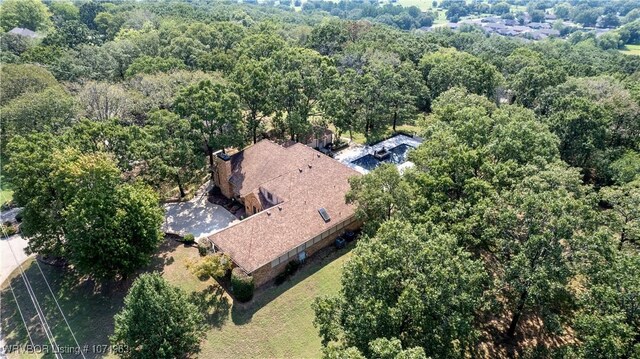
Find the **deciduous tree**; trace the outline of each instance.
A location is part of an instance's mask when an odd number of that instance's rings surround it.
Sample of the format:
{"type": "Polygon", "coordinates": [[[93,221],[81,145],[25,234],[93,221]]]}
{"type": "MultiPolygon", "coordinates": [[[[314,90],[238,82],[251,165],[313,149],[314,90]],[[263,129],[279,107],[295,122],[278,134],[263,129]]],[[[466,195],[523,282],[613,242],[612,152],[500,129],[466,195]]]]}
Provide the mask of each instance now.
{"type": "Polygon", "coordinates": [[[116,347],[121,346],[126,349],[120,355],[124,358],[138,359],[165,358],[179,358],[188,357],[198,352],[204,328],[204,318],[196,305],[190,302],[186,293],[180,289],[172,286],[158,274],[142,274],[133,284],[124,301],[124,307],[115,317],[115,326],[114,333],[110,338],[111,343],[116,347]]]}

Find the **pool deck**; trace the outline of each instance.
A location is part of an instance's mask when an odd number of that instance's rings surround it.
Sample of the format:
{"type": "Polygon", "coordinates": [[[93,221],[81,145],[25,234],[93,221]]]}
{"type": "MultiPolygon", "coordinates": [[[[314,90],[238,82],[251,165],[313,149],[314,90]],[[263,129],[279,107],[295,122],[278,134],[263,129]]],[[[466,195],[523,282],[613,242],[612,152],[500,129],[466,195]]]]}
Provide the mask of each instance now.
{"type": "MultiPolygon", "coordinates": [[[[370,146],[366,145],[351,145],[347,148],[336,153],[334,158],[349,167],[354,169],[359,172],[365,174],[370,171],[351,162],[368,154],[372,154],[377,151],[383,148],[390,149],[400,145],[405,144],[413,147],[417,147],[424,141],[418,137],[411,137],[401,134],[400,134],[370,146]]],[[[401,171],[413,165],[411,162],[407,161],[396,166],[401,171]]]]}

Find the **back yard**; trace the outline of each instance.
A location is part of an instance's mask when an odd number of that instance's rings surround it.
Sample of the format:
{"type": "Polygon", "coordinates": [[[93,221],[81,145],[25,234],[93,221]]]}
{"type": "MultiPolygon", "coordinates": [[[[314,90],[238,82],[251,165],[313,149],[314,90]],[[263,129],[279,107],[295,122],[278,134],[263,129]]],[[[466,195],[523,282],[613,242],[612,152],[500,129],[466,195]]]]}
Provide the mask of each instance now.
{"type": "MultiPolygon", "coordinates": [[[[211,282],[201,282],[187,270],[186,264],[199,258],[197,248],[184,246],[176,241],[168,241],[162,247],[148,271],[158,271],[171,283],[193,293],[199,303],[207,308],[209,329],[206,333],[200,356],[209,358],[292,357],[318,357],[320,353],[320,340],[312,323],[313,319],[312,302],[316,296],[337,293],[340,285],[340,276],[342,265],[349,257],[349,248],[334,252],[305,266],[288,281],[279,286],[257,291],[253,300],[247,304],[234,304],[229,296],[211,282]]],[[[78,280],[61,268],[40,264],[42,270],[58,300],[81,347],[88,346],[87,357],[104,357],[104,354],[93,354],[93,345],[106,345],[113,330],[113,317],[120,309],[131,280],[124,283],[104,285],[88,280],[78,280]]],[[[14,297],[18,302],[34,344],[44,345],[47,340],[40,325],[32,302],[28,295],[25,284],[17,271],[1,286],[2,307],[1,322],[6,344],[28,343],[29,339],[14,297]]],[[[22,266],[59,346],[74,346],[74,342],[35,262],[31,260],[22,266]]],[[[9,357],[27,357],[13,353],[9,357]]]]}

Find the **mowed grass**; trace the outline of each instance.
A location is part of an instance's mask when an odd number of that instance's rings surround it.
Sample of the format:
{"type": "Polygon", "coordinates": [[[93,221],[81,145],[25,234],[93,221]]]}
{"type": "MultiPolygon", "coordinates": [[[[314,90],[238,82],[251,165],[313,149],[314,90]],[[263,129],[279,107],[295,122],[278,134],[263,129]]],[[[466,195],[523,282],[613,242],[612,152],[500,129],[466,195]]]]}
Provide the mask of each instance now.
{"type": "Polygon", "coordinates": [[[12,200],[13,196],[13,189],[12,191],[11,186],[8,182],[4,176],[0,175],[0,205],[1,205],[12,200]]]}
{"type": "MultiPolygon", "coordinates": [[[[146,271],[158,271],[171,283],[191,293],[206,310],[209,328],[204,335],[200,357],[217,358],[316,357],[320,354],[320,339],[312,323],[314,315],[310,305],[315,297],[339,292],[341,267],[349,256],[349,249],[333,252],[306,265],[287,282],[279,286],[259,290],[249,304],[236,304],[214,281],[199,281],[185,268],[188,262],[198,260],[199,256],[196,247],[187,247],[175,241],[166,241],[146,271]]],[[[75,278],[72,273],[63,268],[39,264],[72,328],[81,347],[87,346],[88,350],[85,354],[87,358],[113,358],[113,354],[96,353],[93,346],[107,345],[114,328],[113,316],[121,309],[124,297],[134,278],[118,283],[102,283],[75,278]]],[[[2,332],[8,345],[29,344],[29,338],[16,303],[20,307],[34,344],[43,345],[48,343],[24,282],[17,271],[0,287],[2,332]]],[[[54,335],[59,347],[75,347],[75,343],[34,260],[30,259],[22,266],[54,335]]],[[[9,353],[9,358],[53,357],[52,355],[16,353],[9,353]]],[[[64,358],[80,358],[80,354],[65,354],[64,358]]]]}
{"type": "MultiPolygon", "coordinates": [[[[352,138],[350,138],[350,133],[348,131],[341,134],[341,138],[349,140],[350,139],[355,143],[363,145],[369,143],[373,143],[390,137],[394,135],[394,132],[390,126],[388,129],[381,133],[377,136],[371,137],[368,142],[367,139],[363,133],[354,131],[352,134],[352,138]]],[[[397,132],[412,134],[420,134],[421,127],[413,124],[403,124],[396,127],[397,132]]],[[[329,125],[329,129],[335,133],[337,133],[337,129],[333,125],[329,125]]]]}
{"type": "Polygon", "coordinates": [[[632,55],[640,55],[640,44],[636,44],[638,45],[626,45],[624,49],[620,50],[622,53],[632,55]]]}

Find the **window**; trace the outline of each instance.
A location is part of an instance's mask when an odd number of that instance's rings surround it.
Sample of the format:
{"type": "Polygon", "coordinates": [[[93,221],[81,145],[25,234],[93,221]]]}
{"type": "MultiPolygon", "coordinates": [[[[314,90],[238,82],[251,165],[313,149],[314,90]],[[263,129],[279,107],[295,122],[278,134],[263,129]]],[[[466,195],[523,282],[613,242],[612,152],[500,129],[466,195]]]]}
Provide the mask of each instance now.
{"type": "Polygon", "coordinates": [[[267,194],[267,199],[271,202],[273,203],[273,197],[271,193],[270,192],[266,192],[267,194]]]}
{"type": "Polygon", "coordinates": [[[280,260],[279,258],[276,259],[271,262],[271,267],[273,268],[277,266],[278,264],[279,266],[280,260]]]}
{"type": "Polygon", "coordinates": [[[254,205],[253,207],[253,213],[256,214],[257,213],[257,209],[254,205]]]}
{"type": "Polygon", "coordinates": [[[279,257],[278,259],[279,263],[283,263],[288,259],[288,255],[286,252],[285,254],[279,257]]]}
{"type": "Polygon", "coordinates": [[[297,248],[292,249],[290,252],[289,250],[288,256],[289,254],[289,258],[295,257],[295,256],[297,253],[297,248]]]}

